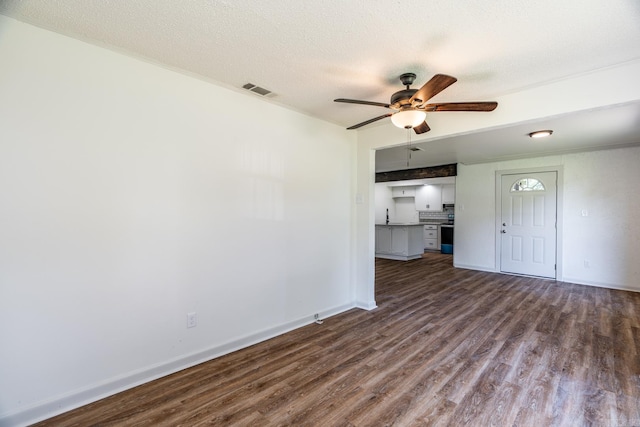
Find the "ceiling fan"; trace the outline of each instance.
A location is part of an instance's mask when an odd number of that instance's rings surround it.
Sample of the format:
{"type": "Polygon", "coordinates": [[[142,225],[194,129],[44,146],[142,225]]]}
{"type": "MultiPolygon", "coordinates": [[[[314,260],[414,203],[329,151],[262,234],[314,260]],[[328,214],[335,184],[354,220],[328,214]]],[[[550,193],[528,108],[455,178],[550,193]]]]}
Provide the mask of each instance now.
{"type": "Polygon", "coordinates": [[[421,134],[429,131],[430,129],[425,120],[427,112],[471,111],[486,112],[492,111],[498,106],[497,102],[468,102],[446,103],[434,103],[428,104],[427,101],[458,80],[454,77],[437,73],[419,89],[410,89],[416,77],[415,73],[404,73],[399,78],[406,89],[396,92],[392,95],[389,103],[375,102],[340,98],[333,100],[336,102],[369,105],[387,108],[395,111],[368,120],[349,127],[347,129],[356,129],[387,117],[391,117],[393,124],[401,128],[413,129],[416,134],[421,134]]]}

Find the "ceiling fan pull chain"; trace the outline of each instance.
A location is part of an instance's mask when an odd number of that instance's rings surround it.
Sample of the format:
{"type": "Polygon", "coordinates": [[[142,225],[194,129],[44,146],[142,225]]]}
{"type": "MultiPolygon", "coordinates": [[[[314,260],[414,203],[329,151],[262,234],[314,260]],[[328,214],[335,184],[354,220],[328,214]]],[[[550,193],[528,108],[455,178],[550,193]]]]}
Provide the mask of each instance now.
{"type": "Polygon", "coordinates": [[[407,128],[406,131],[407,131],[408,139],[408,147],[407,154],[408,152],[407,159],[407,167],[409,167],[409,163],[411,158],[411,151],[412,153],[411,146],[411,133],[412,129],[411,128],[407,128]]]}

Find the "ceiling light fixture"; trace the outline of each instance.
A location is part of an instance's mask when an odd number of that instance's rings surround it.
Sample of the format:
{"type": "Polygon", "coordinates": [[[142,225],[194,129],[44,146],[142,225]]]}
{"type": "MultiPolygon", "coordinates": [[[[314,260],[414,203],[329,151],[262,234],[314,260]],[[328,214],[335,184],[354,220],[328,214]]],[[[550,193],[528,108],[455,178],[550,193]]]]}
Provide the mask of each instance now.
{"type": "Polygon", "coordinates": [[[553,132],[553,130],[539,130],[541,131],[537,131],[529,133],[529,137],[534,138],[541,138],[550,136],[553,132]]]}
{"type": "Polygon", "coordinates": [[[418,126],[424,122],[426,117],[426,113],[424,111],[412,108],[406,108],[395,113],[391,116],[391,120],[394,125],[400,128],[409,129],[418,126]]]}

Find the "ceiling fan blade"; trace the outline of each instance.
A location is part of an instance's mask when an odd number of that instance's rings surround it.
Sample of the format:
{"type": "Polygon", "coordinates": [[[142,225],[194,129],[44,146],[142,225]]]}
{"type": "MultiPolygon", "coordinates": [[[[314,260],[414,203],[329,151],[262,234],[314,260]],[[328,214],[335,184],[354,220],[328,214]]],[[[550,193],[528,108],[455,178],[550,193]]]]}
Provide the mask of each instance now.
{"type": "Polygon", "coordinates": [[[411,104],[415,107],[422,105],[427,101],[458,80],[454,77],[441,74],[436,74],[413,95],[410,100],[411,104]]]}
{"type": "Polygon", "coordinates": [[[471,111],[486,112],[495,110],[497,106],[497,102],[461,102],[457,103],[438,103],[428,104],[422,107],[426,112],[448,111],[471,111]]]}
{"type": "Polygon", "coordinates": [[[430,128],[426,122],[426,121],[421,124],[413,128],[414,132],[417,134],[421,134],[430,131],[430,128]]]}
{"type": "Polygon", "coordinates": [[[348,103],[357,104],[367,105],[378,106],[388,108],[390,107],[390,104],[386,103],[375,102],[369,101],[357,100],[349,99],[339,98],[334,100],[334,102],[348,103]]]}
{"type": "Polygon", "coordinates": [[[358,124],[351,126],[346,129],[351,130],[356,129],[371,123],[382,119],[388,117],[392,116],[392,113],[387,113],[389,114],[382,115],[368,120],[358,124]]]}

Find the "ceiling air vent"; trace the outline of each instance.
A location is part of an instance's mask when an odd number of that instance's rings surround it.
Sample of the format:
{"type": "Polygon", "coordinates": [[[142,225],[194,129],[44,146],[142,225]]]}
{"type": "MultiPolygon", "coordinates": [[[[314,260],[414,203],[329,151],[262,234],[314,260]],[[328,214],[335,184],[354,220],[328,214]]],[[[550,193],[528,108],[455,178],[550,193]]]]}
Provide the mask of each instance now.
{"type": "Polygon", "coordinates": [[[243,85],[243,88],[255,93],[256,93],[262,96],[266,96],[272,93],[271,91],[258,86],[251,83],[246,83],[248,84],[243,85]]]}

